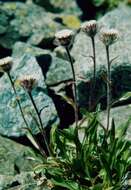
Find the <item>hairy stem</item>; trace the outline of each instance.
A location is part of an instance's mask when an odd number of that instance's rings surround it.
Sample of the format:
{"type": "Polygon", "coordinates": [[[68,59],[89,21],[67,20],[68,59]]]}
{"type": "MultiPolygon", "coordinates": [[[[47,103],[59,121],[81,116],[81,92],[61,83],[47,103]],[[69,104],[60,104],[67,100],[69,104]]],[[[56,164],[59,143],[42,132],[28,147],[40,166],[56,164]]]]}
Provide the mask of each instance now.
{"type": "Polygon", "coordinates": [[[70,52],[67,46],[66,48],[67,54],[69,59],[72,71],[73,77],[73,93],[74,97],[75,109],[75,117],[76,129],[78,125],[78,111],[77,96],[77,92],[76,81],[75,72],[73,64],[73,61],[71,57],[70,52]]]}
{"type": "Polygon", "coordinates": [[[93,110],[92,109],[94,106],[94,101],[93,103],[94,99],[94,94],[93,93],[95,88],[96,76],[96,56],[95,41],[95,37],[91,37],[92,46],[93,56],[92,54],[93,66],[93,80],[91,80],[90,84],[90,88],[89,103],[89,110],[93,110]]]}
{"type": "Polygon", "coordinates": [[[95,43],[95,39],[93,36],[91,39],[92,43],[93,57],[93,65],[94,63],[93,68],[93,81],[95,85],[96,77],[96,54],[95,43]]]}
{"type": "Polygon", "coordinates": [[[111,91],[110,84],[111,80],[110,65],[110,59],[109,50],[109,46],[106,46],[106,50],[107,62],[107,132],[108,132],[110,124],[110,109],[111,95],[111,91]]]}
{"type": "MultiPolygon", "coordinates": [[[[17,104],[18,104],[21,115],[28,130],[30,131],[30,128],[26,120],[22,109],[21,104],[18,98],[15,86],[11,76],[9,72],[7,72],[7,75],[9,79],[13,89],[14,93],[16,97],[17,104]]],[[[44,151],[43,151],[39,143],[34,135],[32,134],[34,139],[35,139],[36,142],[41,152],[45,157],[46,155],[44,151]]]]}
{"type": "Polygon", "coordinates": [[[50,153],[51,155],[50,148],[49,147],[47,138],[44,130],[41,118],[37,107],[34,100],[32,95],[31,92],[28,92],[28,94],[32,103],[33,106],[37,115],[39,121],[40,127],[38,126],[43,138],[45,144],[48,152],[50,156],[50,153]]]}
{"type": "Polygon", "coordinates": [[[74,106],[75,118],[75,132],[76,136],[75,140],[76,146],[77,155],[79,158],[79,150],[81,149],[81,145],[79,141],[79,137],[78,130],[79,126],[78,125],[78,110],[77,95],[77,91],[76,80],[74,67],[72,58],[70,54],[70,52],[67,46],[66,48],[67,54],[69,59],[72,71],[73,77],[73,92],[75,107],[74,106]]]}
{"type": "Polygon", "coordinates": [[[17,104],[18,104],[21,115],[27,128],[29,128],[29,127],[24,115],[20,102],[18,98],[15,86],[11,76],[9,72],[7,72],[8,77],[12,86],[14,93],[16,97],[17,104]]]}

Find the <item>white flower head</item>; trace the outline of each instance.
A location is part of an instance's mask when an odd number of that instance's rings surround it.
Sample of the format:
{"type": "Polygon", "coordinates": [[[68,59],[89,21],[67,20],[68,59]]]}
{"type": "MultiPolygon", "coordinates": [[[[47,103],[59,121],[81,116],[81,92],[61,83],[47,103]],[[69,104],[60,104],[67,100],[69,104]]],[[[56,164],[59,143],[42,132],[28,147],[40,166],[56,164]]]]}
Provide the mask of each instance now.
{"type": "Polygon", "coordinates": [[[38,83],[37,84],[37,80],[34,76],[30,75],[26,75],[26,76],[21,77],[21,79],[19,79],[19,82],[21,86],[29,92],[30,92],[36,87],[38,83]]]}
{"type": "Polygon", "coordinates": [[[55,35],[55,40],[58,46],[59,45],[66,47],[70,46],[72,44],[74,37],[74,32],[72,30],[68,29],[64,29],[60,31],[58,31],[55,35]]]}
{"type": "Polygon", "coordinates": [[[11,70],[13,63],[13,58],[8,56],[9,57],[7,57],[0,59],[0,72],[9,72],[11,70]]]}
{"type": "Polygon", "coordinates": [[[119,36],[119,32],[115,29],[106,29],[102,30],[100,35],[100,39],[104,44],[105,46],[109,46],[116,42],[118,40],[119,36]]]}
{"type": "Polygon", "coordinates": [[[89,37],[94,37],[96,34],[98,30],[98,25],[96,20],[92,20],[84,22],[81,26],[81,30],[86,33],[89,37]]]}

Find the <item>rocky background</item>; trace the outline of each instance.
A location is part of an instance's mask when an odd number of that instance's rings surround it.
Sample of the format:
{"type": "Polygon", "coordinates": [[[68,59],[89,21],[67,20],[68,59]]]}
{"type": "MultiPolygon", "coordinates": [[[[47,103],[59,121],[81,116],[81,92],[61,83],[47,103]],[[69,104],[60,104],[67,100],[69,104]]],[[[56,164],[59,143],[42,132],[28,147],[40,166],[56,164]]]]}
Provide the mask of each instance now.
{"type": "MultiPolygon", "coordinates": [[[[71,49],[71,53],[74,60],[75,69],[77,74],[78,98],[79,106],[88,110],[89,94],[89,86],[92,75],[92,61],[90,57],[92,53],[90,39],[80,32],[79,28],[82,20],[97,18],[100,27],[106,26],[116,28],[120,31],[120,38],[119,42],[112,46],[111,54],[112,58],[118,56],[112,65],[112,95],[113,101],[117,101],[126,93],[131,91],[131,9],[129,5],[122,3],[113,5],[103,4],[99,0],[99,4],[93,4],[93,1],[88,1],[62,0],[46,0],[8,1],[4,0],[0,2],[0,58],[7,56],[13,56],[14,60],[13,68],[11,74],[16,82],[17,89],[19,93],[24,111],[34,134],[39,136],[39,131],[37,130],[33,121],[29,116],[29,112],[35,114],[27,95],[24,92],[17,84],[17,80],[21,75],[31,74],[36,76],[39,81],[38,87],[33,91],[33,95],[41,112],[41,116],[43,121],[44,127],[49,128],[54,124],[58,124],[60,128],[68,127],[74,120],[73,108],[61,97],[65,95],[72,97],[71,82],[72,78],[71,69],[65,51],[60,47],[54,46],[54,35],[56,31],[65,28],[73,29],[76,33],[73,47],[71,49]],[[110,10],[113,6],[114,9],[110,10]]],[[[33,154],[31,150],[28,146],[30,145],[25,135],[24,124],[18,109],[12,89],[6,75],[0,74],[0,162],[0,190],[12,189],[17,190],[21,187],[22,189],[27,190],[39,189],[33,180],[31,170],[35,162],[26,159],[33,154]],[[25,144],[20,146],[20,143],[25,144]]],[[[95,95],[96,103],[100,103],[102,110],[100,117],[103,123],[106,117],[105,109],[106,107],[106,85],[103,79],[103,75],[106,67],[105,50],[97,35],[96,41],[97,61],[97,78],[95,95]]],[[[115,103],[111,113],[118,126],[127,121],[128,118],[131,117],[131,95],[118,103],[115,103]]],[[[131,133],[131,127],[128,132],[128,137],[131,133]]]]}

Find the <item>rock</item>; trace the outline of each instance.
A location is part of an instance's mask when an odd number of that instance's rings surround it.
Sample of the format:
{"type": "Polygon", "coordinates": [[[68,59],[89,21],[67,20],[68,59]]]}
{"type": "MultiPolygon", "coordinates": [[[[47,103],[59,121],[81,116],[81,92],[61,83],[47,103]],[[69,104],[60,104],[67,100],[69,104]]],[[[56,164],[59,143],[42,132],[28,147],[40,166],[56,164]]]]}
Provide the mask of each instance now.
{"type": "MultiPolygon", "coordinates": [[[[38,55],[42,54],[43,56],[48,57],[48,51],[42,50],[38,48],[32,47],[23,43],[16,43],[13,50],[14,64],[11,73],[12,77],[15,82],[18,94],[20,98],[21,104],[27,120],[34,134],[39,132],[34,121],[30,115],[30,113],[34,115],[35,117],[35,112],[30,101],[28,96],[24,91],[23,89],[19,87],[17,80],[17,79],[23,75],[27,75],[29,74],[33,75],[37,78],[38,82],[38,86],[33,92],[33,96],[37,105],[38,109],[41,110],[41,116],[43,123],[44,128],[45,127],[50,126],[55,122],[59,120],[58,119],[55,107],[51,99],[48,95],[48,94],[41,69],[38,64],[36,60],[35,56],[38,55]]],[[[17,105],[13,91],[10,82],[5,73],[0,79],[0,92],[1,90],[0,97],[1,106],[0,109],[0,134],[6,135],[9,136],[20,136],[25,134],[25,132],[24,128],[26,127],[21,116],[19,109],[17,105]],[[3,112],[4,109],[4,114],[3,112]]]]}
{"type": "Polygon", "coordinates": [[[0,6],[0,17],[1,15],[0,24],[0,45],[8,49],[11,49],[16,41],[28,41],[32,44],[37,45],[41,42],[45,48],[47,42],[54,39],[54,33],[62,27],[60,23],[54,21],[54,20],[56,16],[50,13],[47,13],[43,8],[31,3],[27,4],[22,3],[18,2],[10,2],[6,3],[1,3],[0,6]]]}
{"type": "MultiPolygon", "coordinates": [[[[131,105],[125,105],[127,106],[122,106],[114,108],[111,109],[111,113],[110,124],[113,117],[114,120],[117,128],[117,129],[121,129],[126,123],[130,118],[130,122],[129,127],[127,131],[127,137],[130,138],[131,136],[131,105]]],[[[100,120],[103,125],[106,126],[107,120],[107,114],[104,110],[104,112],[101,112],[100,116],[100,120]]]]}
{"type": "Polygon", "coordinates": [[[49,69],[46,74],[46,83],[50,86],[55,86],[53,85],[57,86],[55,85],[63,82],[62,81],[64,82],[65,81],[71,80],[72,78],[72,74],[70,65],[68,61],[60,59],[61,58],[56,57],[52,57],[52,64],[51,64],[49,69]]]}
{"type": "Polygon", "coordinates": [[[36,186],[36,182],[33,178],[33,168],[35,167],[36,161],[34,161],[28,158],[33,156],[33,151],[29,148],[14,142],[14,141],[8,139],[0,136],[0,163],[1,161],[0,168],[0,190],[4,190],[8,189],[17,190],[21,189],[26,190],[27,188],[30,190],[36,190],[40,189],[36,186]]]}
{"type": "MultiPolygon", "coordinates": [[[[79,27],[80,23],[80,21],[77,16],[71,14],[69,15],[65,15],[64,13],[60,14],[61,15],[48,12],[43,8],[39,6],[32,3],[12,2],[7,2],[5,3],[1,3],[0,6],[0,45],[5,48],[9,49],[13,49],[12,48],[15,42],[20,41],[27,42],[33,45],[35,45],[44,48],[49,49],[54,47],[53,43],[54,39],[54,35],[56,31],[62,29],[66,26],[70,28],[75,28],[79,27]]],[[[62,5],[63,7],[63,2],[62,5]]]]}
{"type": "MultiPolygon", "coordinates": [[[[120,31],[120,37],[119,41],[110,47],[110,55],[111,59],[117,57],[113,62],[111,70],[112,84],[112,99],[114,100],[120,97],[125,92],[131,91],[131,87],[130,83],[131,79],[131,43],[130,45],[131,37],[131,22],[129,22],[131,15],[131,8],[123,5],[116,9],[108,13],[99,21],[98,20],[99,25],[104,27],[106,26],[111,28],[114,27],[120,31]]],[[[88,105],[89,91],[89,82],[93,74],[93,66],[92,59],[89,57],[92,55],[92,51],[91,42],[90,38],[81,32],[76,36],[72,52],[72,54],[75,59],[76,71],[80,77],[80,78],[84,78],[83,82],[78,80],[79,98],[79,104],[85,107],[89,106],[88,105]]],[[[105,72],[106,66],[106,55],[104,46],[99,39],[99,34],[96,37],[96,44],[97,66],[97,78],[95,90],[95,98],[97,102],[102,101],[104,106],[103,98],[106,100],[106,84],[103,78],[105,72]]]]}
{"type": "Polygon", "coordinates": [[[72,1],[72,2],[69,0],[61,0],[57,1],[53,0],[34,0],[35,3],[39,5],[44,7],[47,10],[51,12],[58,13],[65,12],[63,13],[75,15],[80,15],[81,12],[75,1],[72,1]]]}
{"type": "Polygon", "coordinates": [[[19,189],[28,190],[26,189],[31,190],[40,190],[37,186],[35,180],[33,180],[32,175],[32,173],[30,172],[20,172],[22,173],[15,176],[13,176],[6,174],[8,175],[0,175],[0,190],[4,190],[8,189],[13,190],[21,190],[19,189]]]}
{"type": "Polygon", "coordinates": [[[1,163],[0,168],[0,174],[5,175],[12,175],[12,176],[20,173],[21,172],[27,172],[32,171],[32,168],[35,164],[35,162],[28,159],[29,156],[32,157],[30,148],[24,146],[14,142],[14,141],[8,139],[1,136],[0,137],[0,159],[1,163]]]}
{"type": "Polygon", "coordinates": [[[48,93],[49,95],[52,99],[54,103],[60,120],[60,124],[59,127],[62,128],[66,128],[71,124],[74,122],[74,110],[72,106],[64,99],[65,95],[72,98],[73,97],[72,90],[72,75],[70,63],[65,59],[61,59],[61,58],[55,56],[55,53],[52,53],[48,58],[44,56],[37,56],[37,60],[42,69],[46,84],[48,89],[48,93]],[[66,114],[66,118],[65,116],[66,114]],[[68,117],[68,121],[67,119],[68,117]]]}

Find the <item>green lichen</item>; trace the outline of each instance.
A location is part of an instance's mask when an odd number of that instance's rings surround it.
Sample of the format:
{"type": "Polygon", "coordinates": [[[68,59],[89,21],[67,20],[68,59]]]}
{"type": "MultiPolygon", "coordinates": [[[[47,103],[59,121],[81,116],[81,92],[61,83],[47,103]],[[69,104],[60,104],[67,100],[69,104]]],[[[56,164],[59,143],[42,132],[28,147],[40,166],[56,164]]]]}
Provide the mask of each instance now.
{"type": "Polygon", "coordinates": [[[80,27],[80,21],[76,16],[70,15],[66,15],[62,17],[63,23],[64,24],[68,27],[74,29],[76,29],[80,27]]]}

